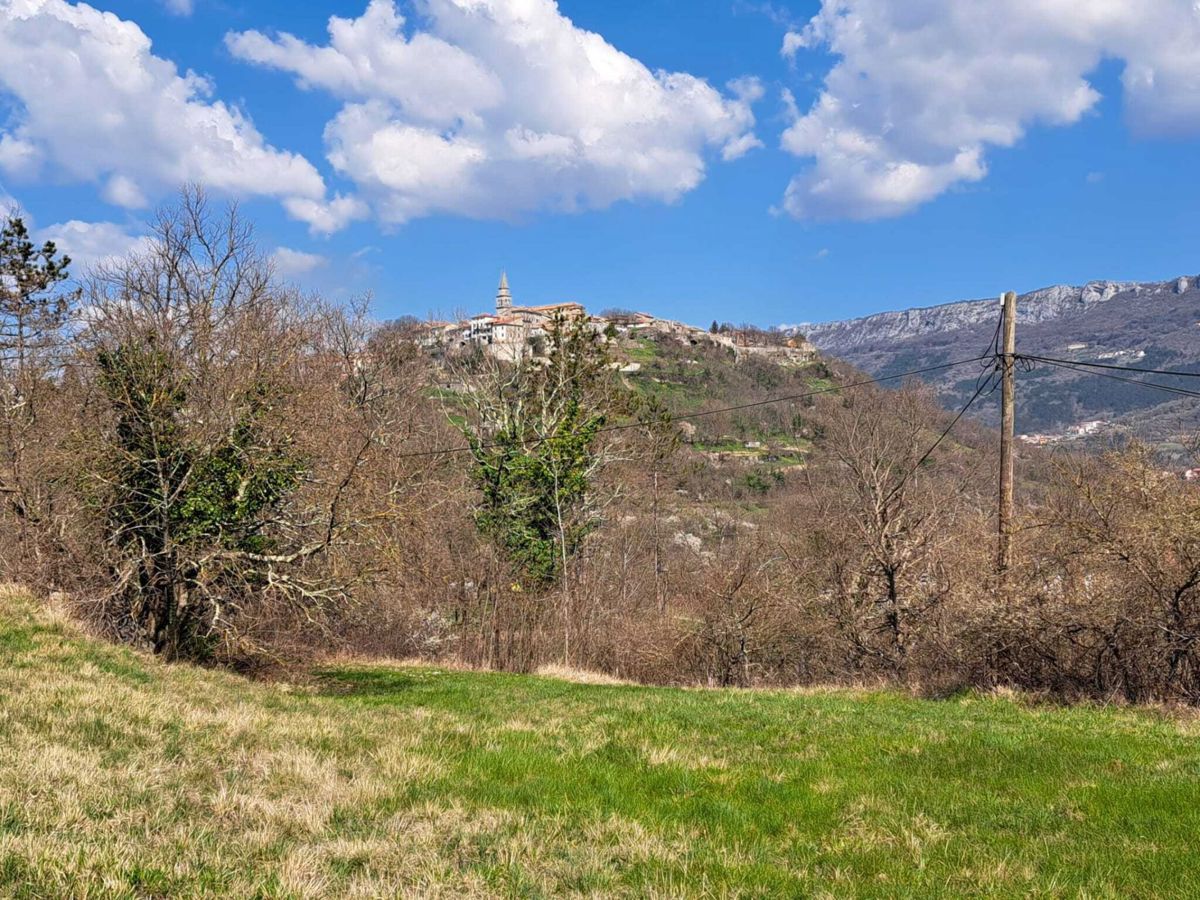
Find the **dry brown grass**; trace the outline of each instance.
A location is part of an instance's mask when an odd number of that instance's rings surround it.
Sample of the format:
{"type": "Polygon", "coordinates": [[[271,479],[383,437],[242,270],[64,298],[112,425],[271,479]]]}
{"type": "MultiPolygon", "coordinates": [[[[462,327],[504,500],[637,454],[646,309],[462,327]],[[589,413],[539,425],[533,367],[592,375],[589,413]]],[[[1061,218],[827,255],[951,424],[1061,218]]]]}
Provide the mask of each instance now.
{"type": "Polygon", "coordinates": [[[307,688],[250,683],[224,672],[161,664],[137,653],[88,643],[60,609],[35,609],[13,587],[0,588],[0,617],[29,617],[29,627],[8,632],[7,644],[37,653],[37,664],[0,665],[0,841],[0,868],[9,891],[35,897],[127,896],[462,897],[496,896],[497,888],[476,863],[490,856],[539,871],[546,891],[575,872],[610,864],[612,855],[655,853],[636,823],[614,819],[596,825],[594,837],[569,855],[547,855],[523,814],[425,802],[398,809],[397,798],[442,774],[442,765],[419,747],[435,735],[471,729],[447,713],[378,709],[368,717],[355,708],[322,703],[307,688]]]}
{"type": "Polygon", "coordinates": [[[600,672],[586,670],[555,663],[543,665],[537,669],[535,674],[542,677],[552,678],[578,684],[593,685],[628,686],[636,683],[600,672]]]}

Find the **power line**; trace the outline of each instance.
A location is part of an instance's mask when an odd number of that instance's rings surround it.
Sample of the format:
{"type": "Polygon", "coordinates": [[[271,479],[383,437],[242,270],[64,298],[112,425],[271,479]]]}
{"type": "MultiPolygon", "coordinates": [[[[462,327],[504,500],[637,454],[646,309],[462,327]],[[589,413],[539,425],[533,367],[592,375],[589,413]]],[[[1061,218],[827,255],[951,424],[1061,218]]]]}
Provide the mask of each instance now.
{"type": "Polygon", "coordinates": [[[1000,354],[1000,341],[1003,324],[1003,317],[998,317],[996,328],[992,338],[985,353],[991,356],[996,356],[1000,354]]]}
{"type": "Polygon", "coordinates": [[[1067,360],[1024,354],[1018,354],[1017,358],[1041,362],[1063,364],[1072,366],[1142,374],[1150,374],[1174,377],[1195,378],[1200,378],[1200,373],[1172,371],[1167,370],[1121,366],[1092,362],[1067,360]]]}
{"type": "Polygon", "coordinates": [[[987,379],[978,383],[976,390],[942,432],[937,439],[888,494],[882,503],[885,507],[891,500],[903,487],[911,476],[926,462],[949,435],[953,429],[991,384],[993,393],[999,382],[994,378],[996,370],[992,368],[987,379]]]}
{"type": "Polygon", "coordinates": [[[1003,324],[1003,316],[998,318],[995,331],[987,347],[981,357],[981,370],[976,382],[976,388],[982,390],[982,386],[989,382],[996,370],[996,364],[1001,355],[1000,341],[1003,324]]]}
{"type": "MultiPolygon", "coordinates": [[[[786,402],[792,402],[830,393],[883,383],[949,369],[982,361],[987,356],[979,356],[876,378],[862,380],[842,385],[836,385],[799,394],[779,397],[710,410],[671,416],[671,422],[683,421],[786,402]]],[[[468,445],[427,451],[419,451],[397,454],[395,458],[402,459],[446,455],[492,449],[500,445],[493,443],[474,448],[468,445]]],[[[603,433],[645,427],[643,422],[631,422],[598,429],[596,433],[603,433]]],[[[547,441],[548,437],[531,441],[531,446],[537,446],[547,441]]],[[[956,422],[965,412],[965,408],[954,421],[956,422]]],[[[973,400],[982,392],[982,385],[973,400]]]]}
{"type": "MultiPolygon", "coordinates": [[[[987,357],[981,356],[886,376],[858,381],[843,385],[837,385],[800,394],[780,397],[712,410],[674,416],[672,420],[685,420],[769,405],[777,403],[799,400],[824,394],[897,380],[978,362],[987,357]]],[[[616,430],[637,427],[642,423],[630,423],[603,430],[616,430]]]]}
{"type": "Polygon", "coordinates": [[[1021,358],[1036,362],[1079,373],[1158,390],[1180,396],[1200,398],[1200,392],[1173,386],[1160,384],[1132,378],[1128,378],[1106,372],[1090,371],[1074,363],[1046,358],[1032,357],[1025,356],[1021,358]]]}
{"type": "Polygon", "coordinates": [[[1131,378],[1124,377],[1106,372],[1090,371],[1071,362],[1040,358],[1024,358],[1066,370],[1134,385],[1158,390],[1164,392],[1189,397],[1200,398],[1200,391],[1194,391],[1189,389],[1131,378]]]}

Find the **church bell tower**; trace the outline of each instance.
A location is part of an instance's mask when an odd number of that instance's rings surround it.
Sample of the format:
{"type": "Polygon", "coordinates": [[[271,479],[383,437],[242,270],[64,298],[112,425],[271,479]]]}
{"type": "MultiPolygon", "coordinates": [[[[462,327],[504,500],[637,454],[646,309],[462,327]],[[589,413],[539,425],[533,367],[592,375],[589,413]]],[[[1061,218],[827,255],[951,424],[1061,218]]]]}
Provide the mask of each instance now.
{"type": "Polygon", "coordinates": [[[502,316],[508,314],[512,307],[512,296],[508,284],[506,273],[502,271],[498,291],[496,297],[496,311],[497,315],[502,316]]]}

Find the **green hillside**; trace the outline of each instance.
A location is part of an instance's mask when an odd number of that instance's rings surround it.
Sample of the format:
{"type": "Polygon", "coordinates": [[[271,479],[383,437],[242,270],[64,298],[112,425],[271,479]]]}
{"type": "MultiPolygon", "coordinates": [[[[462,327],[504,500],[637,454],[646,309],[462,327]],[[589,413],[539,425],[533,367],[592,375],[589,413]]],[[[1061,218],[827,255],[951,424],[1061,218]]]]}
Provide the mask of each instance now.
{"type": "Polygon", "coordinates": [[[71,623],[9,593],[0,602],[0,895],[17,897],[672,896],[1026,896],[1184,896],[1200,882],[1194,835],[1200,832],[1200,722],[1148,711],[1033,707],[1012,699],[967,695],[946,701],[922,701],[890,693],[678,690],[406,667],[325,669],[302,686],[253,683],[223,672],[173,666],[81,636],[71,623]]]}

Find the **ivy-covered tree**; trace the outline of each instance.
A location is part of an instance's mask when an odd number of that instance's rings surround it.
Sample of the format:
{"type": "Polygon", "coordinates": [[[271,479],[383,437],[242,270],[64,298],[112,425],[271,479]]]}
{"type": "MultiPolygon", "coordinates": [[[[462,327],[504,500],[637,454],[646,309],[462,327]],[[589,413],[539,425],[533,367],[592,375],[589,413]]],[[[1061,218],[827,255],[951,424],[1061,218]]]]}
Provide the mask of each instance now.
{"type": "Polygon", "coordinates": [[[472,475],[482,495],[475,519],[480,531],[494,541],[522,576],[536,586],[547,587],[560,579],[586,536],[599,522],[591,491],[593,477],[604,460],[596,442],[608,415],[613,385],[608,350],[586,321],[558,319],[548,329],[545,359],[527,359],[513,366],[498,365],[474,381],[470,401],[475,407],[474,419],[464,426],[473,457],[472,475]]]}
{"type": "Polygon", "coordinates": [[[558,585],[565,662],[571,662],[573,607],[571,564],[589,534],[600,524],[603,502],[595,487],[596,475],[611,456],[599,436],[622,393],[605,339],[584,319],[557,318],[547,331],[545,358],[524,358],[513,365],[493,360],[469,379],[465,399],[473,411],[463,427],[472,453],[472,475],[481,496],[474,518],[479,531],[495,544],[523,584],[536,595],[558,585]]]}
{"type": "Polygon", "coordinates": [[[304,307],[292,289],[278,281],[235,208],[215,212],[198,189],[188,189],[178,205],[161,211],[153,240],[141,251],[101,269],[89,283],[89,317],[78,350],[89,365],[79,368],[94,402],[77,438],[89,464],[79,476],[95,532],[103,538],[95,563],[112,586],[104,604],[106,619],[168,657],[244,656],[254,628],[269,628],[271,618],[293,614],[313,623],[343,597],[352,572],[331,570],[333,548],[350,542],[353,485],[377,445],[382,393],[374,382],[376,363],[359,350],[358,330],[337,309],[304,307]]]}
{"type": "Polygon", "coordinates": [[[580,402],[572,400],[550,426],[546,435],[534,438],[522,434],[515,423],[496,433],[487,445],[477,438],[472,441],[475,480],[483,497],[475,518],[482,532],[495,540],[523,574],[539,585],[552,584],[563,572],[568,562],[597,521],[586,513],[590,480],[596,460],[592,447],[605,416],[586,412],[580,402]]]}
{"type": "Polygon", "coordinates": [[[285,500],[298,486],[304,469],[285,442],[271,435],[260,421],[269,399],[266,391],[252,389],[238,404],[237,421],[212,442],[196,440],[187,427],[188,379],[156,345],[155,336],[147,335],[145,341],[98,353],[98,383],[113,412],[114,426],[106,458],[111,467],[103,475],[107,528],[118,557],[131,561],[124,578],[131,620],[155,651],[170,656],[203,657],[219,622],[219,595],[236,593],[245,581],[259,579],[252,562],[275,548],[267,530],[285,500]],[[248,560],[252,565],[229,567],[229,561],[248,560]]]}

